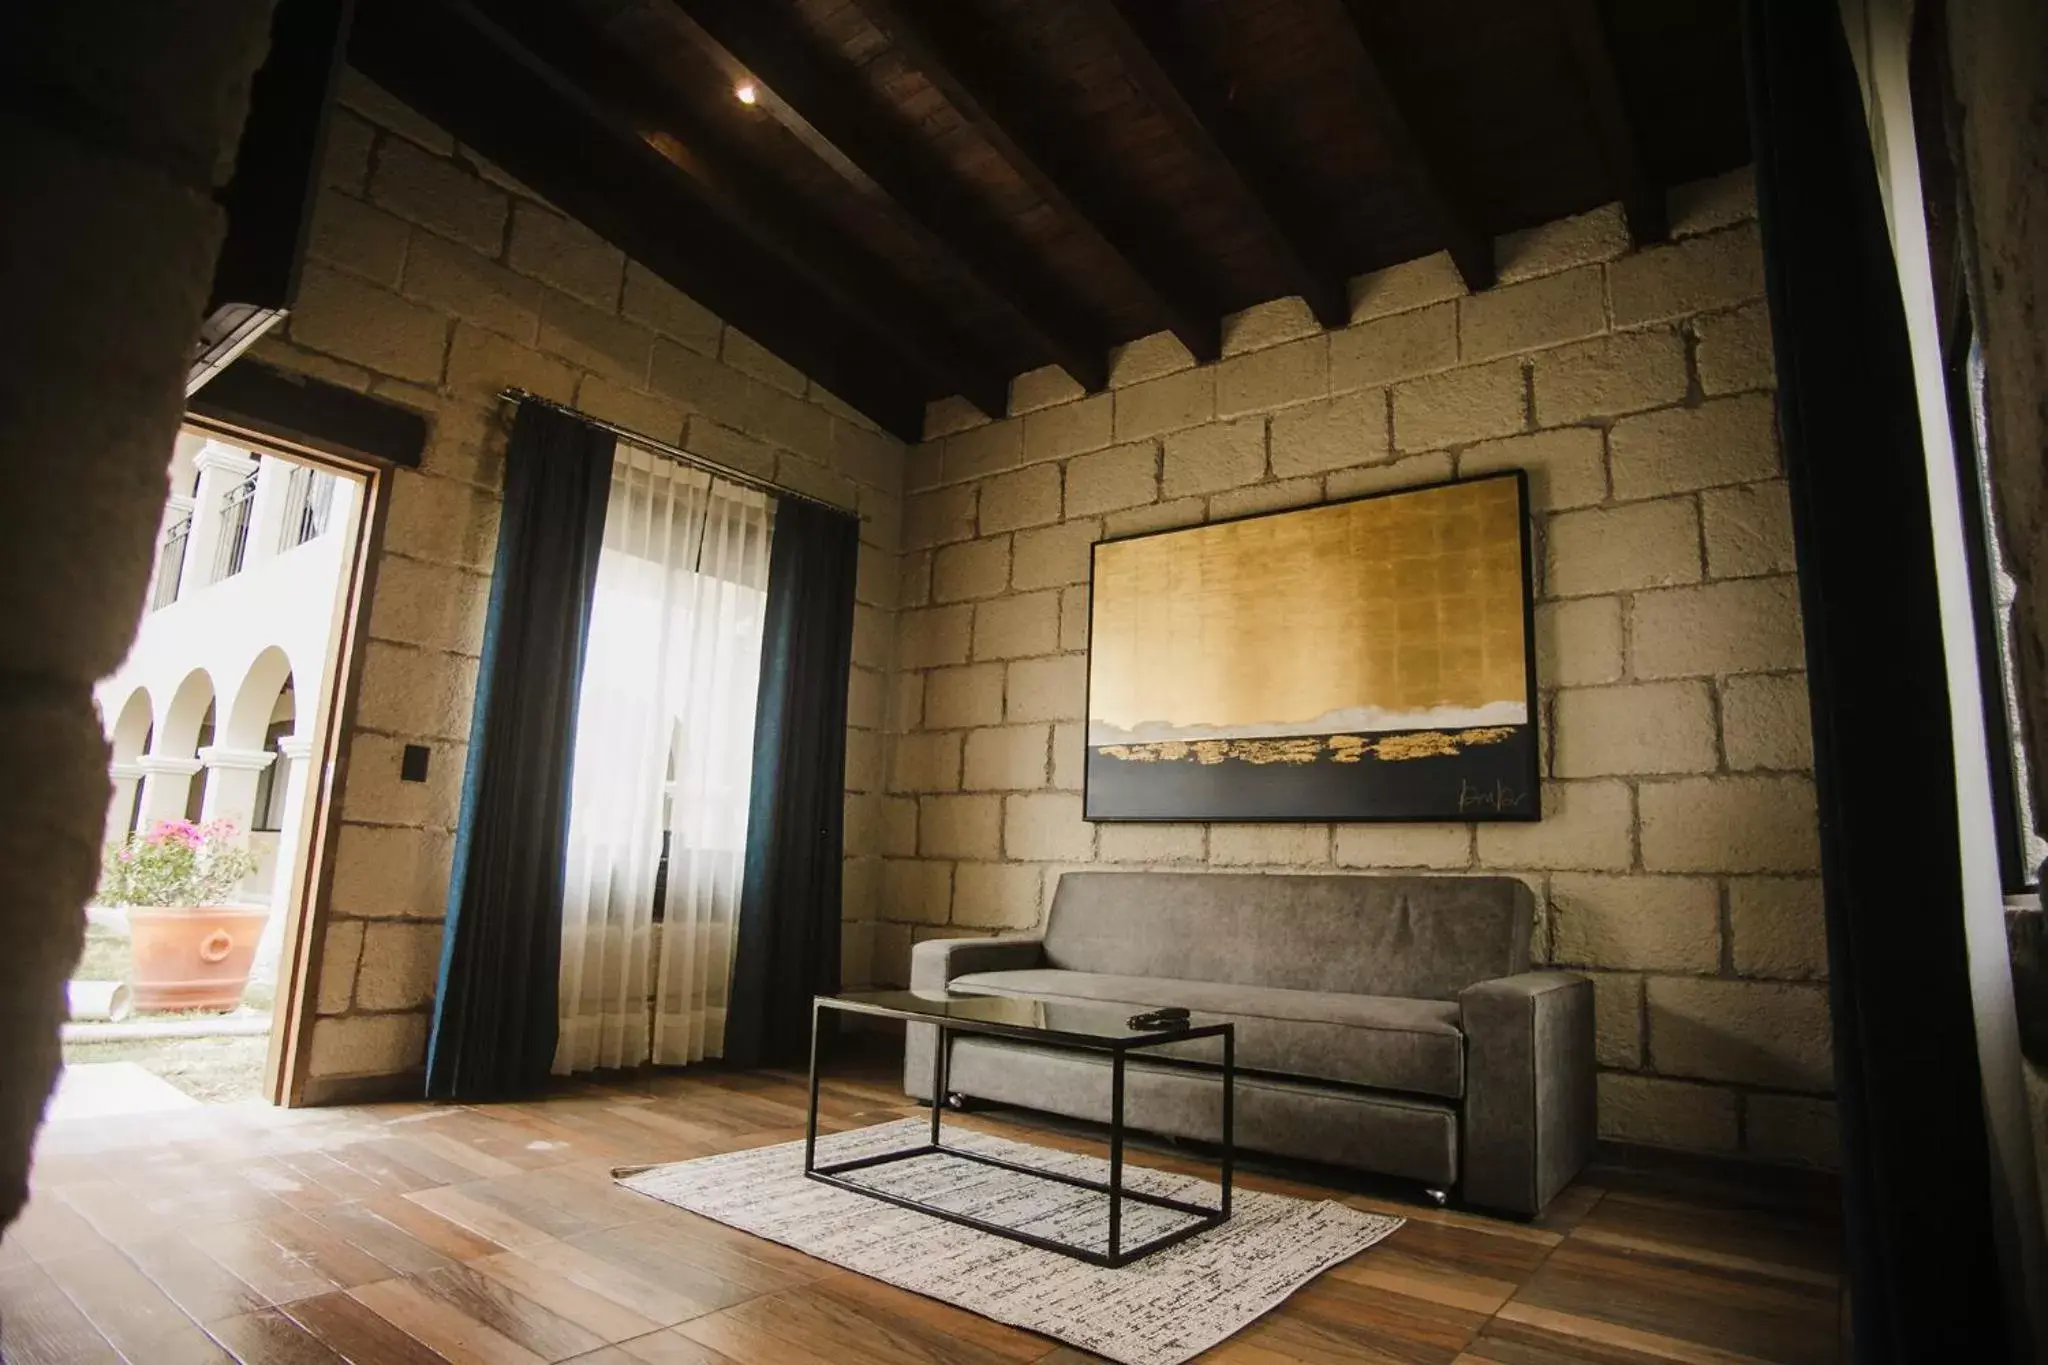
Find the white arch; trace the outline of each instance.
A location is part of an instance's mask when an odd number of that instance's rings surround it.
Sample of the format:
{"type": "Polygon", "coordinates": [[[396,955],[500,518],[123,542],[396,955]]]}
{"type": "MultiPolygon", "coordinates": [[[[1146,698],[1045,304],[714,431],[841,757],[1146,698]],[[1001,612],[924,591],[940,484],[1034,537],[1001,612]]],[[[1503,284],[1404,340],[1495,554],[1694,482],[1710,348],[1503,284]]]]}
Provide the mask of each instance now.
{"type": "Polygon", "coordinates": [[[151,752],[157,755],[179,758],[194,758],[202,724],[216,700],[216,689],[211,676],[204,667],[191,670],[179,684],[164,713],[159,719],[151,752]]]}
{"type": "Polygon", "coordinates": [[[262,750],[265,746],[267,728],[281,690],[297,676],[285,651],[275,644],[262,650],[250,664],[235,694],[232,704],[223,713],[226,723],[217,725],[215,743],[238,750],[262,750]]]}
{"type": "Polygon", "coordinates": [[[154,703],[146,687],[136,687],[116,715],[108,734],[114,763],[129,762],[147,752],[154,728],[154,703]]]}

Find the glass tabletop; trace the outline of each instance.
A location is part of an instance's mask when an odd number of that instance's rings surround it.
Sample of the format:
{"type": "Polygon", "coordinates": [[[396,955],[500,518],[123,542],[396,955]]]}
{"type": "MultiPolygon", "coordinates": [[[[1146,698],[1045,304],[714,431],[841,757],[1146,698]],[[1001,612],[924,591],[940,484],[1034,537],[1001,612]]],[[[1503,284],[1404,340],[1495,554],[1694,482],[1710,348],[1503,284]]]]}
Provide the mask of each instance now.
{"type": "Polygon", "coordinates": [[[1152,1043],[1220,1033],[1230,1025],[1223,1017],[1193,1014],[1185,1022],[1168,1028],[1144,1029],[1130,1027],[1129,1017],[1158,1007],[1146,1005],[1077,1002],[937,990],[878,990],[817,997],[819,1003],[828,1007],[906,1019],[967,1024],[1020,1033],[1036,1033],[1113,1043],[1152,1043]]]}

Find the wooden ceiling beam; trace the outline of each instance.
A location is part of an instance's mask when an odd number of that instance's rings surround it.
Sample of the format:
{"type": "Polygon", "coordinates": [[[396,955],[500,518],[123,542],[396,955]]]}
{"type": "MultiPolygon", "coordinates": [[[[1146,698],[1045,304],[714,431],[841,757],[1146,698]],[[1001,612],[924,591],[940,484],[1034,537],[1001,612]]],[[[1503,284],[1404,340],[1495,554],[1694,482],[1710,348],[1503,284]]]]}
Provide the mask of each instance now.
{"type": "Polygon", "coordinates": [[[1443,248],[1448,252],[1469,290],[1489,288],[1497,279],[1491,234],[1484,230],[1473,213],[1454,197],[1436,159],[1424,148],[1407,111],[1419,106],[1421,96],[1403,76],[1401,64],[1388,60],[1393,44],[1385,25],[1380,0],[1342,0],[1349,17],[1360,90],[1371,109],[1373,121],[1443,248]]]}
{"type": "Polygon", "coordinates": [[[1278,181],[1239,117],[1230,110],[1166,25],[1172,15],[1154,0],[1087,0],[1086,7],[1113,43],[1125,67],[1151,105],[1169,122],[1181,144],[1246,211],[1275,266],[1325,327],[1344,327],[1350,318],[1347,272],[1332,261],[1298,196],[1278,181]]]}
{"type": "Polygon", "coordinates": [[[673,0],[680,29],[737,84],[752,81],[758,105],[854,189],[880,203],[915,236],[923,252],[942,260],[1087,391],[1107,387],[1107,344],[1094,326],[1060,304],[1058,286],[1021,253],[1004,247],[1004,230],[947,184],[947,170],[920,141],[893,136],[850,70],[836,70],[754,0],[673,0]]]}
{"type": "Polygon", "coordinates": [[[1631,238],[1636,244],[1661,241],[1669,237],[1668,211],[1663,190],[1647,173],[1639,139],[1623,95],[1606,29],[1593,0],[1554,0],[1575,62],[1580,70],[1595,132],[1617,198],[1622,202],[1631,238]]]}
{"type": "Polygon", "coordinates": [[[1078,148],[1059,144],[1010,74],[978,56],[971,35],[962,31],[973,19],[960,13],[958,0],[853,0],[854,5],[1059,218],[1119,272],[1199,362],[1220,356],[1220,322],[1210,294],[1176,248],[1082,169],[1088,161],[1078,148]]]}

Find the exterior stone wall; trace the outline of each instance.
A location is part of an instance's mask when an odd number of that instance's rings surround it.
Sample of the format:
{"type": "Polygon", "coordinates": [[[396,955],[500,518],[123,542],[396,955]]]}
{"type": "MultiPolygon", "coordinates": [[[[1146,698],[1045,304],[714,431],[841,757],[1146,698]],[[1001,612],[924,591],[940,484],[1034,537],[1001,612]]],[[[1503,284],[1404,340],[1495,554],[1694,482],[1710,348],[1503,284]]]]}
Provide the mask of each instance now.
{"type": "Polygon", "coordinates": [[[1223,359],[1199,368],[1170,336],[1146,337],[1116,355],[1110,391],[1086,397],[1058,370],[1019,376],[1007,419],[989,423],[958,402],[935,403],[907,474],[891,772],[869,816],[881,832],[882,913],[874,931],[876,980],[901,984],[915,940],[1038,926],[1062,871],[1088,865],[1291,872],[1366,869],[1512,873],[1536,892],[1542,960],[1588,971],[1597,983],[1601,1133],[1614,1139],[1817,1163],[1832,1161],[1831,1058],[1803,654],[1786,491],[1776,442],[1771,351],[1752,193],[1744,173],[1673,195],[1674,242],[1632,253],[1617,207],[1500,240],[1501,285],[1469,297],[1445,257],[1422,260],[1354,281],[1352,326],[1325,334],[1297,299],[1259,307],[1228,321],[1223,359]],[[1530,470],[1534,506],[1546,817],[1538,825],[1091,825],[1080,818],[1090,547],[1095,540],[1516,467],[1530,470]]]}
{"type": "MultiPolygon", "coordinates": [[[[431,424],[422,468],[396,473],[376,576],[334,859],[309,1064],[315,1096],[337,1081],[410,1072],[423,1061],[501,495],[503,452],[512,410],[495,396],[508,385],[525,389],[861,514],[862,538],[849,729],[848,789],[864,794],[881,786],[885,674],[890,665],[903,445],[377,88],[350,72],[335,117],[299,304],[284,336],[259,342],[256,357],[420,410],[431,424]],[[410,741],[434,748],[428,783],[399,782],[399,750],[410,741]]],[[[845,979],[867,981],[875,840],[862,795],[850,796],[845,979]]]]}

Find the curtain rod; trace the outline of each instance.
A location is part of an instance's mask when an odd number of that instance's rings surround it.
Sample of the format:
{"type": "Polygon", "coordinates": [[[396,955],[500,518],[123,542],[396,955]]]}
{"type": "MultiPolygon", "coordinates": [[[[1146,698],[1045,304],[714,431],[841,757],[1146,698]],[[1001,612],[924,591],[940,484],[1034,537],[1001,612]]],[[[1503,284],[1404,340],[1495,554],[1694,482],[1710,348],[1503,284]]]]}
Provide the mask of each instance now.
{"type": "Polygon", "coordinates": [[[599,418],[566,404],[514,387],[508,387],[498,393],[501,402],[529,403],[555,411],[607,432],[638,447],[735,484],[780,498],[790,498],[830,510],[841,515],[854,516],[853,512],[816,497],[740,471],[625,427],[599,418]]]}

